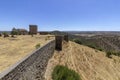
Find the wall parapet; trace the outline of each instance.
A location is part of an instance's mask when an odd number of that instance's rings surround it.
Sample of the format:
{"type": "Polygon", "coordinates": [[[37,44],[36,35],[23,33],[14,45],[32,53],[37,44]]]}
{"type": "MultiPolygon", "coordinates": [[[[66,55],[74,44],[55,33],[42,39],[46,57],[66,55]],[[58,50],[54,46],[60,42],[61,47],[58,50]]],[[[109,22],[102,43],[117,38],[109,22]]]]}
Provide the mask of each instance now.
{"type": "Polygon", "coordinates": [[[0,80],[44,80],[44,77],[43,76],[45,72],[48,61],[52,56],[54,52],[55,48],[55,40],[53,40],[51,41],[42,47],[36,50],[19,61],[15,64],[11,66],[5,71],[1,73],[0,74],[0,80]]]}

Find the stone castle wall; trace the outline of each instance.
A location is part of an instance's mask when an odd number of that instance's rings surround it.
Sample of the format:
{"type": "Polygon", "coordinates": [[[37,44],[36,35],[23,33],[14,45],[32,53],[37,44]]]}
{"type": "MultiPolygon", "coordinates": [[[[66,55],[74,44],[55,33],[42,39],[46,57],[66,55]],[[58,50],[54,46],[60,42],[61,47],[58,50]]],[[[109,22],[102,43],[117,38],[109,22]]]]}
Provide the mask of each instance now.
{"type": "Polygon", "coordinates": [[[54,52],[55,48],[55,40],[54,40],[50,42],[34,52],[30,54],[15,64],[13,66],[9,67],[9,69],[0,74],[0,80],[44,80],[44,75],[48,61],[52,56],[54,52]]]}

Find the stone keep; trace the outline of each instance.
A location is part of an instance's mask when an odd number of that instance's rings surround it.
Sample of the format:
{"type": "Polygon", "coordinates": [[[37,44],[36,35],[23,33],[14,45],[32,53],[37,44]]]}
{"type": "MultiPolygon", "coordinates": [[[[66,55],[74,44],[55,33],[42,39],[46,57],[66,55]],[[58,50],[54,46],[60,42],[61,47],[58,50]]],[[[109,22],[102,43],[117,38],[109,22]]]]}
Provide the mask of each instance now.
{"type": "Polygon", "coordinates": [[[62,36],[55,36],[56,46],[55,44],[55,49],[59,51],[63,50],[62,49],[62,36]]]}
{"type": "Polygon", "coordinates": [[[0,37],[2,37],[2,34],[0,32],[0,37]]]}
{"type": "Polygon", "coordinates": [[[37,27],[38,29],[37,25],[29,25],[29,30],[30,34],[37,34],[37,27]]]}
{"type": "Polygon", "coordinates": [[[67,43],[69,40],[68,35],[64,35],[64,39],[67,43]]]}

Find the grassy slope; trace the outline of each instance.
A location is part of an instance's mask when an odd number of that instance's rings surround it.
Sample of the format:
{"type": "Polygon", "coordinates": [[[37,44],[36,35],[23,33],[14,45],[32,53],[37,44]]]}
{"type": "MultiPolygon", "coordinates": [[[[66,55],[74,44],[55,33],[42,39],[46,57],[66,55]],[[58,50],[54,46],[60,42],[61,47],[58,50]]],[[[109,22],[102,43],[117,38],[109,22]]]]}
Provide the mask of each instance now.
{"type": "Polygon", "coordinates": [[[49,61],[45,75],[46,80],[52,80],[51,77],[52,70],[53,70],[55,66],[59,64],[62,65],[66,65],[70,68],[74,70],[80,74],[82,79],[83,80],[120,80],[120,58],[115,56],[113,56],[113,59],[110,59],[106,57],[104,52],[101,52],[85,46],[77,44],[73,42],[71,42],[67,43],[69,44],[65,43],[64,42],[63,51],[59,52],[55,51],[54,55],[49,61]]]}

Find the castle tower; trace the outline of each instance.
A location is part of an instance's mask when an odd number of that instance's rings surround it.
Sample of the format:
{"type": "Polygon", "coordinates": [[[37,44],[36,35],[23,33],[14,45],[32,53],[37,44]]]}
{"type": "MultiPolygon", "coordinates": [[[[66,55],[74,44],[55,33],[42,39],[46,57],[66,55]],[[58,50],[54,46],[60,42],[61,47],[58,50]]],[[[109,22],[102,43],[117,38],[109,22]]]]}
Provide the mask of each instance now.
{"type": "Polygon", "coordinates": [[[62,49],[62,36],[55,36],[56,45],[55,48],[56,50],[61,51],[62,49]]]}
{"type": "Polygon", "coordinates": [[[37,34],[38,30],[38,29],[37,25],[29,25],[29,30],[30,34],[37,34]]]}

